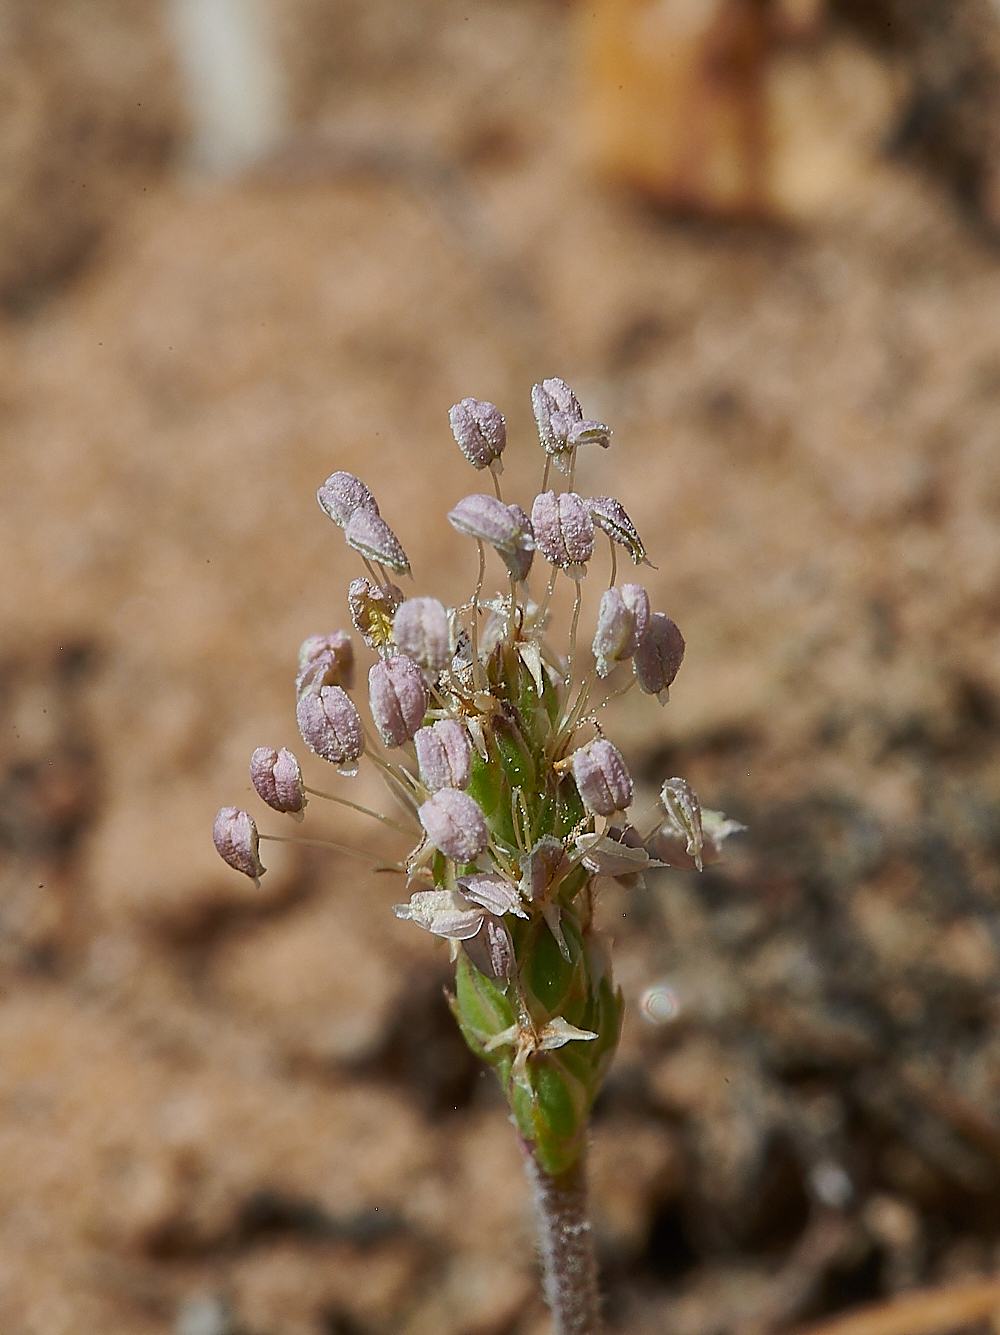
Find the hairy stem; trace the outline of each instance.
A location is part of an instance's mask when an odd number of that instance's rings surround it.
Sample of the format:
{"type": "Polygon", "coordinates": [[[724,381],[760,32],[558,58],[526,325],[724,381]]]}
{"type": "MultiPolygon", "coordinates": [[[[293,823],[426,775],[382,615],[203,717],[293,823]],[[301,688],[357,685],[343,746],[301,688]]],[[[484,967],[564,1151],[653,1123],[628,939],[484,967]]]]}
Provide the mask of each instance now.
{"type": "Polygon", "coordinates": [[[583,1158],[570,1170],[556,1177],[546,1173],[526,1146],[526,1168],[533,1190],[539,1224],[545,1295],[553,1315],[552,1335],[599,1335],[601,1328],[596,1266],[591,1226],[587,1214],[585,1162],[583,1158]]]}

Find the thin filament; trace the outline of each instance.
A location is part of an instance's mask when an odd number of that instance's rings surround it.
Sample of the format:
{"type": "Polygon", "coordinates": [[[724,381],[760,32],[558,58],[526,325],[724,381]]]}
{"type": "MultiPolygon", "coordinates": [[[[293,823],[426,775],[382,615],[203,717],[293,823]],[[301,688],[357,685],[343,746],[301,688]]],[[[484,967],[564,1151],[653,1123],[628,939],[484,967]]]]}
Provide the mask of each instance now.
{"type": "Polygon", "coordinates": [[[303,785],[304,791],[315,797],[334,802],[367,815],[410,837],[415,837],[419,836],[419,831],[405,827],[381,813],[337,795],[331,794],[303,785]]]}
{"type": "Polygon", "coordinates": [[[575,580],[576,591],[570,637],[570,646],[566,687],[568,692],[572,683],[575,666],[577,635],[582,599],[582,585],[580,580],[575,580]]]}
{"type": "Polygon", "coordinates": [[[607,535],[611,553],[611,573],[609,587],[613,587],[616,581],[617,571],[617,560],[616,547],[614,541],[610,535],[607,535]]]}
{"type": "Polygon", "coordinates": [[[546,591],[543,601],[536,615],[536,624],[540,627],[543,625],[544,619],[554,588],[558,571],[557,567],[553,567],[551,572],[546,591]]]}
{"type": "Polygon", "coordinates": [[[329,848],[351,855],[370,863],[378,870],[388,870],[397,871],[402,873],[405,869],[401,863],[387,863],[382,860],[360,850],[328,840],[288,837],[262,834],[258,836],[260,841],[264,841],[329,848]]]}
{"type": "Polygon", "coordinates": [[[484,546],[482,541],[477,539],[477,544],[479,552],[479,570],[477,584],[474,592],[471,606],[472,610],[472,622],[471,635],[473,678],[474,685],[478,687],[480,678],[478,644],[478,625],[479,603],[484,581],[486,562],[484,546]]]}

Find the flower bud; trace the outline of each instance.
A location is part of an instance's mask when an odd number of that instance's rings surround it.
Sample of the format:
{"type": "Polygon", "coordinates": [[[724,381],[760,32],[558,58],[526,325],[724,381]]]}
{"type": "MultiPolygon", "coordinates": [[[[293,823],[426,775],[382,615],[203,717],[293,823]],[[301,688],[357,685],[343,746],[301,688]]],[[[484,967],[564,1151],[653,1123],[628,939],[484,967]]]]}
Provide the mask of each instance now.
{"type": "Polygon", "coordinates": [[[317,499],[324,512],[340,527],[345,528],[355,512],[360,509],[368,510],[378,516],[379,512],[377,503],[369,490],[359,479],[347,472],[339,471],[331,475],[317,492],[317,499]]]}
{"type": "Polygon", "coordinates": [[[455,440],[470,463],[477,469],[492,467],[496,473],[503,472],[500,457],[506,445],[506,428],[503,416],[491,402],[467,398],[451,408],[449,414],[450,421],[455,440]]]}
{"type": "Polygon", "coordinates": [[[486,977],[495,980],[508,980],[515,965],[515,955],[512,938],[505,924],[499,919],[487,913],[484,917],[482,930],[463,942],[464,948],[475,968],[486,977]]]}
{"type": "Polygon", "coordinates": [[[361,508],[354,511],[345,528],[345,538],[349,545],[369,560],[387,566],[397,574],[404,575],[409,573],[410,567],[405,552],[393,532],[376,511],[361,508]]]}
{"type": "Polygon", "coordinates": [[[620,589],[614,586],[605,591],[601,601],[593,646],[599,676],[603,678],[609,675],[617,663],[630,658],[644,638],[648,628],[650,613],[648,596],[641,585],[627,584],[620,589]]]}
{"type": "Polygon", "coordinates": [[[574,424],[582,420],[582,411],[573,393],[565,383],[558,379],[549,379],[533,386],[531,393],[532,405],[538,429],[540,441],[545,451],[562,469],[565,465],[561,456],[572,453],[572,448],[567,441],[567,434],[574,424]]]}
{"type": "Polygon", "coordinates": [[[453,657],[449,620],[446,610],[439,600],[428,597],[405,600],[396,612],[393,624],[393,638],[400,651],[414,660],[422,667],[433,672],[440,672],[448,667],[453,657]]]}
{"type": "Polygon", "coordinates": [[[536,496],[532,509],[531,520],[536,546],[551,564],[566,571],[572,579],[581,579],[585,573],[584,564],[593,556],[594,530],[593,523],[583,501],[576,493],[566,492],[558,494],[551,490],[536,496]]]}
{"type": "Polygon", "coordinates": [[[457,881],[458,886],[464,895],[473,902],[480,905],[492,914],[499,916],[509,913],[522,918],[527,918],[517,886],[506,877],[497,873],[478,873],[472,875],[459,877],[457,881]]]}
{"type": "Polygon", "coordinates": [[[549,834],[539,839],[529,852],[524,854],[519,861],[522,876],[519,889],[524,896],[532,902],[542,899],[559,884],[568,866],[565,850],[562,841],[549,834]]]}
{"type": "Polygon", "coordinates": [[[518,547],[512,551],[498,549],[500,556],[517,582],[523,583],[528,577],[534,557],[534,543],[530,518],[522,508],[516,504],[512,504],[507,507],[514,521],[524,535],[531,538],[530,545],[518,547]]]}
{"type": "Polygon", "coordinates": [[[668,688],[676,676],[683,660],[685,649],[684,638],[675,623],[662,613],[653,613],[650,617],[647,632],[634,654],[634,666],[640,689],[645,693],[659,696],[665,693],[667,697],[660,702],[664,704],[669,697],[668,688]]]}
{"type": "Polygon", "coordinates": [[[360,717],[353,703],[342,688],[335,686],[322,686],[318,691],[312,690],[303,694],[296,706],[296,716],[301,735],[309,748],[322,758],[338,766],[352,765],[360,757],[364,749],[364,739],[360,717]]]}
{"type": "Polygon", "coordinates": [[[631,825],[623,828],[612,828],[599,837],[588,835],[577,841],[577,849],[586,849],[586,855],[582,858],[584,867],[593,873],[616,880],[624,888],[645,889],[644,871],[650,866],[649,855],[638,832],[631,825]]]}
{"type": "Polygon", "coordinates": [[[393,909],[397,918],[409,920],[433,934],[454,940],[466,940],[476,935],[481,928],[485,913],[482,907],[473,905],[461,894],[454,890],[437,889],[413,892],[409,903],[394,905],[393,909]]]}
{"type": "Polygon", "coordinates": [[[354,659],[352,642],[346,631],[338,630],[329,635],[313,635],[303,642],[299,652],[299,671],[296,681],[296,694],[298,699],[307,689],[319,689],[322,685],[341,686],[348,690],[353,686],[354,672],[354,659]]]}
{"type": "Polygon", "coordinates": [[[253,785],[263,801],[278,812],[301,816],[306,801],[299,764],[294,754],[284,748],[279,751],[266,747],[259,747],[253,753],[250,763],[250,772],[253,785]]]}
{"type": "Polygon", "coordinates": [[[459,863],[470,863],[486,848],[488,841],[488,828],[482,811],[474,799],[464,792],[453,788],[442,788],[418,809],[418,817],[431,843],[444,854],[459,863]]]}
{"type": "Polygon", "coordinates": [[[703,870],[703,851],[705,843],[700,803],[697,797],[685,780],[675,777],[664,782],[661,791],[661,800],[665,809],[666,821],[655,843],[668,844],[672,838],[678,842],[683,839],[687,856],[691,858],[699,871],[703,870]]]}
{"type": "Polygon", "coordinates": [[[266,871],[258,856],[258,833],[255,823],[249,814],[234,807],[223,807],[218,813],[214,822],[213,839],[216,849],[227,864],[251,878],[259,887],[259,878],[266,871]]]}
{"type": "Polygon", "coordinates": [[[596,444],[605,449],[610,447],[612,431],[607,425],[592,419],[585,419],[572,424],[567,434],[567,444],[573,449],[586,444],[596,444]]]}
{"type": "Polygon", "coordinates": [[[646,562],[646,555],[644,547],[633,523],[627,513],[618,501],[611,497],[592,497],[585,502],[594,524],[608,535],[612,541],[626,548],[636,565],[646,562]]]}
{"type": "Polygon", "coordinates": [[[374,664],[369,673],[369,703],[372,716],[384,744],[388,747],[397,747],[412,739],[422,724],[429,702],[428,690],[419,666],[403,654],[397,654],[374,664]]]}
{"type": "Polygon", "coordinates": [[[520,551],[532,551],[534,544],[530,522],[521,507],[506,505],[494,496],[486,494],[474,494],[461,499],[447,517],[458,532],[493,545],[502,555],[506,553],[512,555],[520,551]]]}
{"type": "MultiPolygon", "coordinates": [[[[668,807],[666,820],[651,839],[650,846],[656,857],[668,866],[689,870],[698,866],[697,857],[705,867],[722,860],[724,841],[733,834],[746,831],[746,826],[737,821],[726,818],[723,813],[708,809],[701,809],[701,828],[702,840],[700,848],[696,838],[692,837],[694,827],[692,819],[685,822],[683,809],[678,813],[668,807]]],[[[671,806],[679,806],[677,791],[671,793],[671,806]]],[[[673,787],[682,784],[683,780],[675,779],[667,782],[673,787]]]]}
{"type": "Polygon", "coordinates": [[[597,443],[606,449],[610,444],[612,432],[605,424],[584,418],[580,405],[572,391],[562,380],[553,377],[533,387],[531,397],[540,440],[546,452],[561,471],[568,471],[574,450],[581,444],[597,443]]]}
{"type": "Polygon", "coordinates": [[[625,811],[632,802],[633,784],[620,753],[612,743],[601,738],[574,752],[572,759],[572,770],[580,796],[587,810],[593,814],[606,817],[625,811]]]}
{"type": "Polygon", "coordinates": [[[431,793],[446,788],[464,789],[470,781],[472,753],[471,744],[466,728],[455,719],[441,719],[430,726],[418,728],[414,739],[421,780],[431,793]]]}
{"type": "Polygon", "coordinates": [[[558,378],[551,378],[542,381],[541,387],[551,398],[557,411],[567,414],[573,421],[579,421],[583,419],[582,409],[574,393],[564,381],[558,378]]]}
{"type": "Polygon", "coordinates": [[[368,647],[378,650],[384,649],[391,641],[393,619],[395,612],[405,599],[402,591],[392,584],[378,585],[366,578],[359,578],[352,581],[348,590],[348,603],[353,624],[360,633],[368,647]]]}

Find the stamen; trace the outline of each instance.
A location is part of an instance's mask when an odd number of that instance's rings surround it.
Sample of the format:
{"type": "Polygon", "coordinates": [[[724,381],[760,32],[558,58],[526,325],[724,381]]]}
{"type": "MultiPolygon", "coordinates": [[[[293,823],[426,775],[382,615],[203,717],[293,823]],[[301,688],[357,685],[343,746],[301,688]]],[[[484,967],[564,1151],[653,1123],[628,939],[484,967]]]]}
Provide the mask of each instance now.
{"type": "Polygon", "coordinates": [[[512,826],[514,830],[515,838],[519,851],[523,854],[527,852],[523,835],[523,831],[519,817],[523,806],[523,795],[522,790],[519,786],[512,789],[510,806],[511,810],[512,826]]]}
{"type": "Polygon", "coordinates": [[[337,795],[331,794],[303,785],[304,791],[315,797],[334,802],[367,815],[410,837],[420,837],[421,831],[417,828],[407,828],[381,813],[337,795]]]}
{"type": "Polygon", "coordinates": [[[611,555],[611,574],[609,588],[615,585],[617,573],[617,560],[616,547],[615,543],[611,537],[607,534],[611,555]]]}
{"type": "Polygon", "coordinates": [[[356,857],[370,863],[374,870],[383,871],[405,872],[405,867],[400,863],[387,863],[364,852],[332,841],[319,839],[287,837],[261,834],[258,839],[265,841],[330,848],[356,857]]]}
{"type": "Polygon", "coordinates": [[[582,600],[582,584],[580,580],[574,580],[576,591],[570,637],[570,648],[567,674],[566,679],[566,689],[568,694],[571,687],[575,666],[577,634],[582,600]]]}
{"type": "Polygon", "coordinates": [[[547,489],[547,485],[548,481],[551,463],[551,456],[546,453],[541,487],[540,491],[544,493],[547,489]]]}
{"type": "Polygon", "coordinates": [[[543,625],[545,616],[554,588],[558,572],[558,568],[553,566],[550,576],[544,598],[536,616],[536,624],[540,627],[543,625]]]}
{"type": "Polygon", "coordinates": [[[569,707],[557,730],[558,735],[556,753],[564,739],[563,734],[567,737],[571,736],[579,724],[581,715],[587,704],[590,693],[595,683],[597,674],[595,667],[587,675],[582,683],[574,703],[569,707]]]}
{"type": "Polygon", "coordinates": [[[471,604],[472,616],[471,638],[472,656],[472,673],[474,685],[478,688],[481,684],[478,648],[478,625],[479,603],[484,581],[486,564],[485,551],[483,541],[477,538],[477,543],[479,554],[479,568],[478,579],[471,604]]]}
{"type": "Polygon", "coordinates": [[[496,496],[498,500],[503,501],[499,479],[495,471],[490,470],[493,481],[496,496]]]}

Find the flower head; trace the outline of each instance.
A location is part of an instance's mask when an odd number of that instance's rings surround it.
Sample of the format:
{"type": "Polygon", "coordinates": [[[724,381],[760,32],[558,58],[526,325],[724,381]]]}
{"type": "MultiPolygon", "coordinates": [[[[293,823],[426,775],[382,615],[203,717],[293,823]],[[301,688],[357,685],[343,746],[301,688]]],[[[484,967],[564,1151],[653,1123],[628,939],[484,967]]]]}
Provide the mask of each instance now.
{"type": "MultiPolygon", "coordinates": [[[[739,827],[718,813],[704,812],[683,779],[668,779],[651,821],[629,822],[634,787],[622,753],[603,734],[606,677],[630,660],[641,691],[664,700],[683,659],[684,638],[669,617],[651,612],[649,596],[639,583],[614,584],[618,546],[642,563],[646,551],[622,503],[606,495],[585,499],[572,490],[576,451],[584,443],[610,444],[610,429],[587,418],[566,382],[548,378],[533,388],[532,403],[545,456],[542,488],[528,512],[500,494],[501,457],[507,445],[506,424],[495,405],[468,397],[452,407],[449,417],[458,446],[476,469],[491,469],[496,494],[465,495],[447,515],[453,529],[480,545],[469,601],[455,607],[423,593],[407,600],[387,573],[409,574],[409,560],[366,485],[350,473],[333,473],[319,490],[319,502],[366,565],[347,590],[351,620],[372,658],[368,672],[368,705],[379,739],[370,745],[353,699],[354,645],[345,630],[308,637],[300,650],[296,715],[303,739],[314,753],[351,775],[364,757],[384,781],[394,801],[392,817],[336,795],[309,791],[367,814],[414,841],[408,858],[376,864],[407,876],[409,900],[395,906],[396,915],[449,942],[457,966],[452,1008],[471,1048],[501,1074],[519,1132],[547,1173],[560,1174],[573,1166],[585,1141],[585,1119],[617,1042],[622,1002],[612,980],[609,946],[593,923],[593,901],[606,881],[633,888],[658,865],[702,867],[718,855],[723,839],[739,827]],[[589,671],[579,660],[587,642],[580,582],[594,558],[596,529],[611,538],[611,585],[602,595],[591,642],[597,667],[589,671]],[[560,576],[576,583],[568,642],[553,642],[560,576]],[[547,488],[551,464],[568,475],[568,489],[547,488]],[[546,563],[539,579],[535,551],[546,563]]],[[[250,761],[253,786],[271,809],[301,818],[307,797],[293,753],[259,746],[250,761]]],[[[246,812],[224,807],[215,822],[215,844],[228,864],[256,880],[262,872],[256,827],[246,812]]]]}

